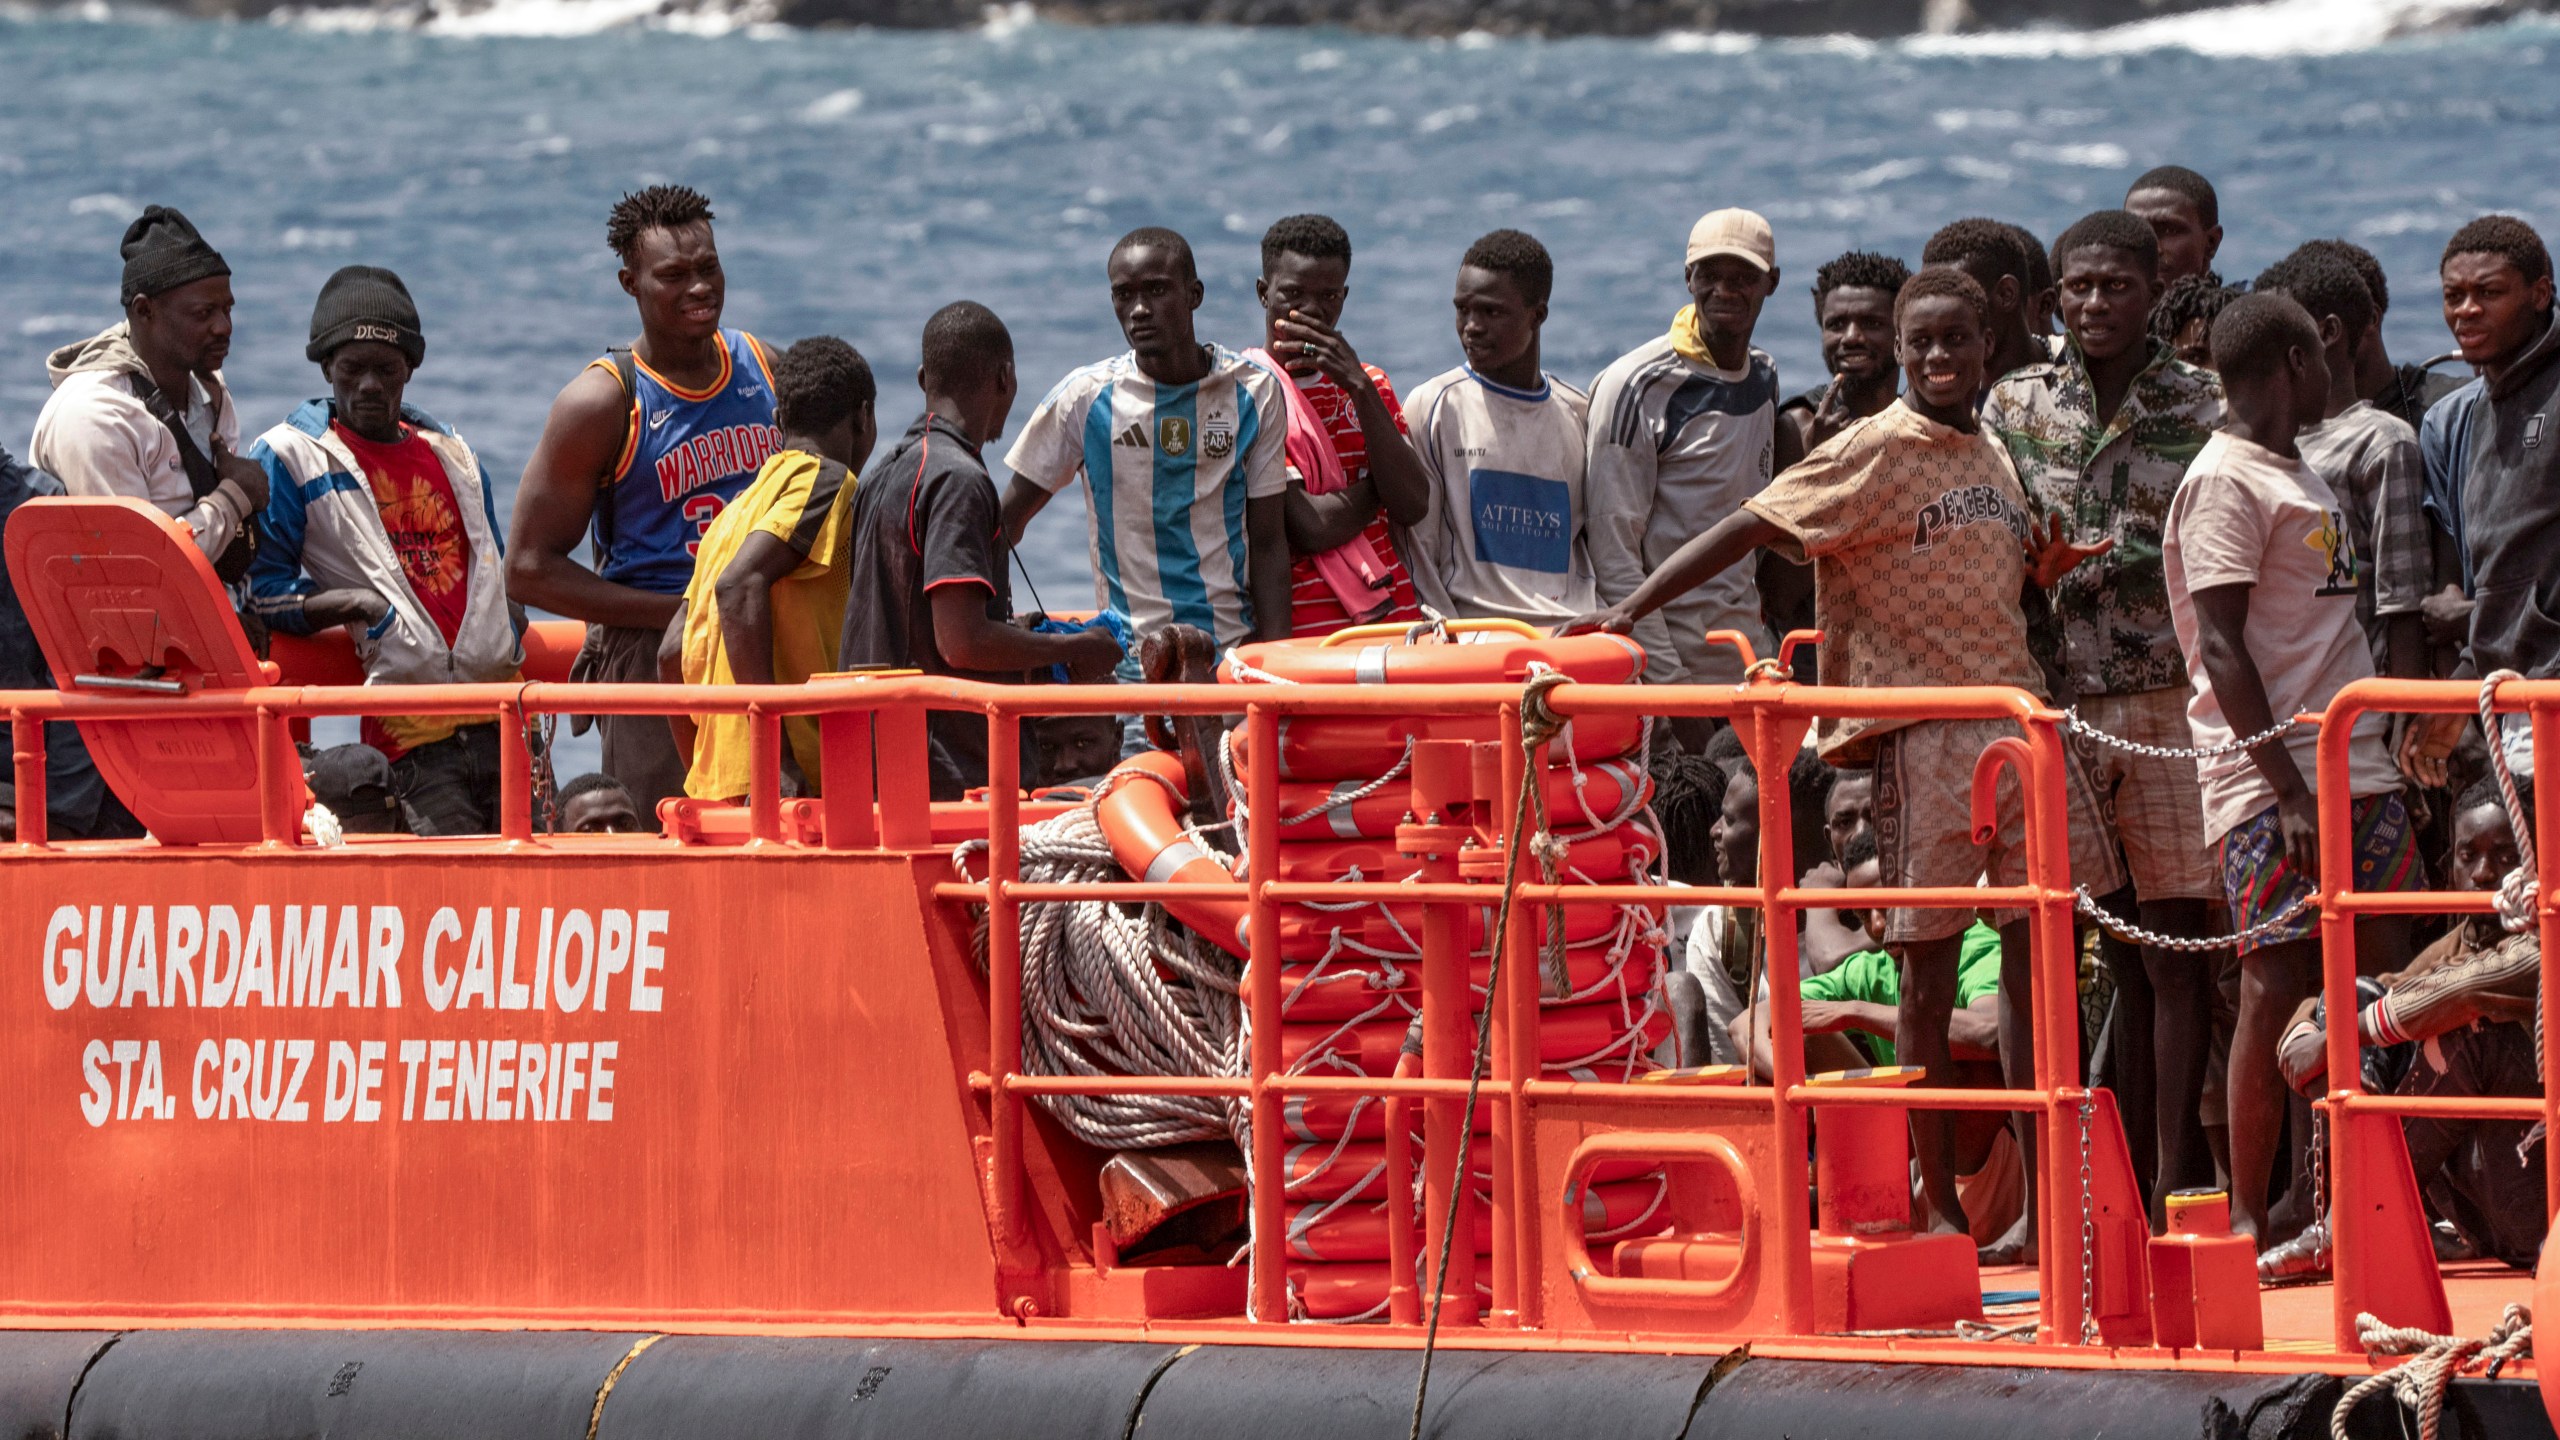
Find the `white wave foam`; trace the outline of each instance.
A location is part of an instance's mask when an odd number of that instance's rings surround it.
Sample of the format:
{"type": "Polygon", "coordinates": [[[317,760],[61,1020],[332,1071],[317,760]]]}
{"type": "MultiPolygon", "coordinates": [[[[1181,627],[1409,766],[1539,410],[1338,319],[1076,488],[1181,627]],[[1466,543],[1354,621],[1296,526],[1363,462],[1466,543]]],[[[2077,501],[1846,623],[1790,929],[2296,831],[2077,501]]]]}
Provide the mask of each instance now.
{"type": "Polygon", "coordinates": [[[2261,0],[2094,30],[2027,29],[1974,34],[1914,37],[1901,43],[1904,50],[1916,54],[2049,58],[2098,56],[2164,49],[2186,49],[2205,55],[2259,57],[2335,54],[2368,48],[2410,35],[2489,18],[2502,9],[2501,0],[2261,0]]]}
{"type": "Polygon", "coordinates": [[[549,0],[406,0],[402,3],[278,7],[271,20],[307,30],[342,33],[405,31],[455,38],[574,37],[637,26],[695,35],[745,34],[761,38],[788,31],[775,25],[772,0],[549,0]]]}

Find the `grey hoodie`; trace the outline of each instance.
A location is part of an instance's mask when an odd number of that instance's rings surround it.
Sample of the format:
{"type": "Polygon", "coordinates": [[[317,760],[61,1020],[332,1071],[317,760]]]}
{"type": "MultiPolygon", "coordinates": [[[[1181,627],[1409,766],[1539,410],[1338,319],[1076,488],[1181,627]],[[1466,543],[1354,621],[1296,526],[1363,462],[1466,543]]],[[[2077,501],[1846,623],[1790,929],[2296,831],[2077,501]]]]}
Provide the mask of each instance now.
{"type": "Polygon", "coordinates": [[[2553,563],[2560,554],[2560,315],[2555,315],[2538,339],[2490,385],[2475,415],[2468,475],[2462,486],[2462,512],[2478,585],[2466,659],[2483,675],[2506,668],[2536,679],[2560,675],[2560,566],[2553,563]]]}
{"type": "MultiPolygon", "coordinates": [[[[185,523],[208,558],[223,556],[252,510],[238,484],[227,479],[213,492],[199,499],[189,484],[177,442],[137,396],[134,379],[149,372],[121,322],[98,335],[53,351],[46,364],[54,389],[37,420],[30,459],[62,480],[69,494],[80,497],[122,496],[144,500],[185,523]]],[[[216,441],[235,452],[239,444],[236,412],[220,374],[194,376],[182,418],[198,448],[210,455],[216,441]]]]}

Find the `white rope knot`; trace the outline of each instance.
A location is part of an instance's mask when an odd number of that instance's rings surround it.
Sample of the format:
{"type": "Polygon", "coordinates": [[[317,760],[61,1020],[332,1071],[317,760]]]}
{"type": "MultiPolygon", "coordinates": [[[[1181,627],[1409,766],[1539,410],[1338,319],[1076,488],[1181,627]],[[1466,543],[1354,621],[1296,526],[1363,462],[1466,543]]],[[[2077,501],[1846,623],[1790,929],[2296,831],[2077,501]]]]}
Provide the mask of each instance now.
{"type": "Polygon", "coordinates": [[[2532,1354],[2531,1312],[2525,1305],[2511,1303],[2486,1337],[2466,1338],[2438,1335],[2412,1327],[2391,1327],[2369,1313],[2358,1314],[2357,1338],[2369,1355],[2411,1355],[2404,1363],[2358,1382],[2342,1396],[2330,1419],[2331,1440],[2347,1440],[2347,1420],[2354,1407],[2370,1394],[2389,1387],[2400,1402],[2418,1413],[2419,1440],[2437,1440],[2444,1398],[2454,1376],[2477,1366],[2493,1379],[2507,1362],[2532,1354]]]}
{"type": "Polygon", "coordinates": [[[2477,704],[2489,756],[2520,858],[2520,865],[2505,876],[2497,889],[2497,913],[2507,932],[2520,932],[2535,923],[2538,900],[2537,864],[2533,832],[2499,734],[2500,727],[2495,712],[2495,695],[2502,683],[2525,678],[2515,671],[2503,668],[2482,678],[2477,704]]]}

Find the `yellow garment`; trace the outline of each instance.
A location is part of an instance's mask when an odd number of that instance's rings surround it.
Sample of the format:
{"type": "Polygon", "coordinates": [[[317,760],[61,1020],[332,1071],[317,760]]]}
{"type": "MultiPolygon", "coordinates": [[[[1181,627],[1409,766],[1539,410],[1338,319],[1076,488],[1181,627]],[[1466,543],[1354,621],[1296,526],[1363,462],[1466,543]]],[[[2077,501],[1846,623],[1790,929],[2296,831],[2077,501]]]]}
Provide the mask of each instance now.
{"type": "MultiPolygon", "coordinates": [[[[799,564],[770,588],[775,682],[794,685],[835,668],[850,583],[846,562],[855,476],[805,451],[784,450],[767,459],[750,485],[725,507],[701,539],[688,589],[681,669],[686,684],[737,684],[726,653],[715,595],[717,582],[749,535],[772,534],[802,557],[799,564]]],[[[743,797],[750,788],[751,722],[743,715],[700,716],[685,790],[692,798],[720,800],[743,797]]],[[[783,731],[812,794],[820,784],[818,724],[814,717],[787,717],[783,731]]]]}
{"type": "Polygon", "coordinates": [[[1720,369],[1707,347],[1699,330],[1696,304],[1681,307],[1671,324],[1669,338],[1676,351],[1683,359],[1704,367],[1720,369]]]}

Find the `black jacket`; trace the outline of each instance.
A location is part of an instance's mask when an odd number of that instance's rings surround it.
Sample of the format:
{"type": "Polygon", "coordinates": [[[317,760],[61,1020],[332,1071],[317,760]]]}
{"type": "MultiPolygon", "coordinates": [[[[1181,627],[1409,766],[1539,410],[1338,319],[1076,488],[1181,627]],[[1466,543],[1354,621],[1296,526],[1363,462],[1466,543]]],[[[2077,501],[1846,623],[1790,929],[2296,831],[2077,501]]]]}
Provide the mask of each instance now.
{"type": "Polygon", "coordinates": [[[2469,472],[2463,486],[2463,515],[2477,582],[2467,659],[2481,675],[2508,668],[2532,679],[2560,676],[2560,511],[2560,319],[2554,319],[2516,362],[2490,384],[2475,417],[2469,472]]]}

